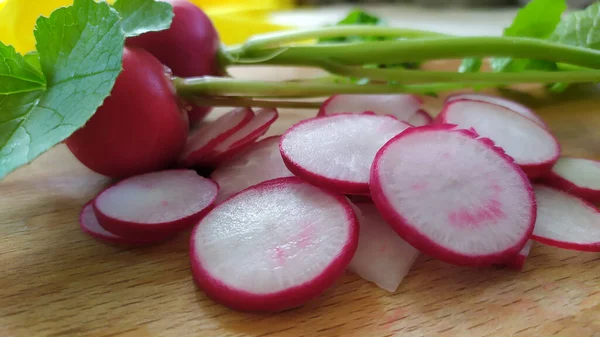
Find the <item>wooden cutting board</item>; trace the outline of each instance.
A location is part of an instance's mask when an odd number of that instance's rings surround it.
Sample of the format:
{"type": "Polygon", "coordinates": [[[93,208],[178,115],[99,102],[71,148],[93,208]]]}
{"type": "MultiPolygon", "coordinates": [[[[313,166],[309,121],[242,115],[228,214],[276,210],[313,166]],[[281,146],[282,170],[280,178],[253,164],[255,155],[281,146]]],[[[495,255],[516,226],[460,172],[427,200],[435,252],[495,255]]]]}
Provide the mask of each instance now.
{"type": "MultiPolygon", "coordinates": [[[[458,268],[421,255],[396,293],[390,294],[348,272],[323,295],[298,309],[278,314],[253,314],[234,312],[210,300],[194,286],[188,264],[188,232],[170,241],[152,247],[132,249],[110,246],[94,241],[79,230],[78,217],[81,207],[109,181],[80,165],[62,144],[42,156],[32,164],[15,172],[0,183],[0,337],[69,336],[172,337],[279,336],[283,337],[342,336],[370,337],[375,336],[550,336],[581,337],[600,336],[600,254],[574,252],[535,244],[522,272],[507,270],[458,268]]],[[[600,159],[600,96],[597,91],[577,89],[565,94],[548,97],[541,90],[531,88],[508,96],[535,108],[561,142],[564,154],[600,159]]],[[[308,74],[305,69],[269,69],[260,70],[241,69],[236,74],[247,77],[282,79],[308,74]]],[[[309,110],[281,110],[279,120],[268,134],[278,134],[296,121],[316,114],[309,110]]],[[[434,115],[439,109],[442,99],[426,98],[426,106],[434,115]]]]}

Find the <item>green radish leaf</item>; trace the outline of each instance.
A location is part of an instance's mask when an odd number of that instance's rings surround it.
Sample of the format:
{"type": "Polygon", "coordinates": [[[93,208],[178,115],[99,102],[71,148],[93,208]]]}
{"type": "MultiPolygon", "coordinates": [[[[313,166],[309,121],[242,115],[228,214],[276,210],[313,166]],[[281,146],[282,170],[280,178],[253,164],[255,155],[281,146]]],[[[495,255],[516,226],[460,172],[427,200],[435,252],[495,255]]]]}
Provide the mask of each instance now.
{"type": "Polygon", "coordinates": [[[119,13],[122,19],[121,25],[126,37],[131,37],[140,35],[147,32],[164,30],[170,27],[174,15],[171,4],[165,2],[153,0],[116,0],[113,6],[119,13]]]}
{"type": "MultiPolygon", "coordinates": [[[[387,26],[387,25],[384,21],[377,17],[361,10],[356,9],[352,11],[343,19],[335,24],[336,26],[343,25],[364,25],[387,26]]],[[[392,40],[397,38],[391,37],[363,36],[349,36],[345,37],[320,38],[317,43],[329,43],[369,41],[373,41],[392,40]]]]}
{"type": "Polygon", "coordinates": [[[459,72],[461,73],[474,72],[479,72],[481,68],[482,64],[482,59],[480,58],[467,58],[463,59],[460,66],[459,67],[459,72]]]}
{"type": "Polygon", "coordinates": [[[25,60],[23,56],[16,52],[12,46],[7,46],[0,42],[0,95],[5,95],[45,89],[46,84],[46,80],[42,72],[37,69],[25,60]]]}
{"type": "MultiPolygon", "coordinates": [[[[39,73],[43,75],[40,62],[39,55],[35,50],[24,55],[25,61],[35,68],[39,71],[39,73]]],[[[45,82],[45,77],[44,80],[45,82]]]]}
{"type": "Polygon", "coordinates": [[[596,2],[585,9],[586,10],[572,12],[567,15],[563,21],[561,21],[549,38],[550,41],[557,42],[563,44],[575,46],[591,48],[596,50],[600,49],[600,2],[596,2]]]}

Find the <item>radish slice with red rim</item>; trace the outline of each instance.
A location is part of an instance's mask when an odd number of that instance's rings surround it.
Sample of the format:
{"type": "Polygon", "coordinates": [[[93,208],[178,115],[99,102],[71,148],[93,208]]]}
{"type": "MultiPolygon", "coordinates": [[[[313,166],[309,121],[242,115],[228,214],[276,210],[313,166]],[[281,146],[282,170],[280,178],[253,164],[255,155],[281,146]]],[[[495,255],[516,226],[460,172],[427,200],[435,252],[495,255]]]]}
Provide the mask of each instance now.
{"type": "Polygon", "coordinates": [[[579,158],[561,157],[553,167],[545,182],[549,185],[594,203],[600,202],[600,162],[594,160],[579,158]]]}
{"type": "Polygon", "coordinates": [[[388,140],[411,126],[391,116],[384,116],[369,114],[337,114],[328,116],[317,117],[299,122],[286,131],[281,138],[280,149],[284,162],[290,171],[307,182],[326,188],[338,193],[349,194],[369,194],[369,171],[376,153],[388,140]]]}
{"type": "Polygon", "coordinates": [[[297,307],[316,297],[332,285],[343,273],[355,252],[358,244],[358,223],[350,203],[342,196],[336,195],[302,181],[294,176],[267,181],[253,186],[235,195],[218,205],[197,224],[191,236],[190,256],[193,276],[196,283],[209,297],[222,304],[234,309],[246,311],[279,311],[297,307]]]}
{"type": "Polygon", "coordinates": [[[341,113],[362,113],[366,111],[371,111],[380,115],[392,115],[403,121],[407,120],[412,116],[420,109],[422,102],[418,96],[407,94],[376,94],[372,95],[350,94],[341,94],[332,96],[325,101],[318,112],[318,116],[330,115],[341,113]]]}
{"type": "Polygon", "coordinates": [[[220,165],[210,176],[220,187],[216,202],[220,202],[232,195],[250,186],[272,179],[283,177],[293,176],[283,162],[279,148],[280,136],[273,136],[262,140],[249,146],[244,152],[237,155],[230,160],[220,165]]]}
{"type": "Polygon", "coordinates": [[[169,237],[190,226],[198,221],[214,202],[218,191],[218,185],[211,180],[200,176],[193,170],[167,170],[135,176],[124,180],[104,190],[94,199],[93,204],[96,216],[101,226],[107,230],[117,235],[130,238],[134,237],[143,240],[151,240],[169,237]]]}
{"type": "Polygon", "coordinates": [[[551,133],[530,119],[504,107],[486,102],[467,100],[454,100],[446,105],[438,117],[440,122],[444,123],[455,124],[462,128],[467,129],[473,128],[479,135],[490,138],[497,145],[503,148],[526,173],[531,178],[535,178],[545,174],[549,171],[558,159],[560,154],[560,145],[551,133]]]}
{"type": "Polygon", "coordinates": [[[465,130],[454,130],[454,125],[436,125],[409,129],[389,141],[378,153],[371,170],[371,193],[373,200],[384,218],[401,237],[423,253],[449,263],[468,266],[486,266],[503,263],[516,255],[524,247],[532,232],[536,214],[536,204],[529,181],[516,164],[488,139],[480,139],[475,133],[465,130]]]}
{"type": "Polygon", "coordinates": [[[510,268],[518,270],[522,270],[525,264],[525,262],[530,252],[533,242],[532,240],[528,240],[526,244],[513,259],[509,260],[505,265],[510,268]]]}
{"type": "Polygon", "coordinates": [[[433,122],[433,118],[425,111],[421,109],[420,109],[412,116],[407,120],[407,123],[413,126],[417,127],[431,124],[433,122]]]}
{"type": "Polygon", "coordinates": [[[540,185],[535,185],[534,189],[538,207],[538,214],[532,238],[537,241],[548,245],[566,249],[582,251],[600,252],[600,212],[597,208],[583,200],[567,193],[554,188],[540,185]]]}
{"type": "Polygon", "coordinates": [[[374,204],[370,203],[354,203],[358,210],[357,214],[359,221],[360,229],[358,249],[349,265],[348,269],[366,280],[374,283],[379,287],[389,292],[395,292],[405,276],[409,271],[419,254],[418,250],[413,247],[396,234],[380,215],[374,204]]]}

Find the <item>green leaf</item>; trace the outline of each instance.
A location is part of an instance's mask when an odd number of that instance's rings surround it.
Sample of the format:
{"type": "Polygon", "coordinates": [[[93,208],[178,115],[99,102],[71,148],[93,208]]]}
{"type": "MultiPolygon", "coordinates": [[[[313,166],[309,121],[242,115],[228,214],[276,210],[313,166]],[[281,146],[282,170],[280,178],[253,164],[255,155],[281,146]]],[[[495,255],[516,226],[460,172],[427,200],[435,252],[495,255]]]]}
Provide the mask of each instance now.
{"type": "Polygon", "coordinates": [[[482,64],[482,59],[480,58],[464,58],[459,67],[459,71],[460,73],[473,72],[479,72],[481,68],[482,64]]]}
{"type": "Polygon", "coordinates": [[[600,49],[600,2],[596,2],[585,9],[586,10],[572,12],[567,15],[564,20],[560,22],[556,29],[549,38],[550,41],[568,45],[591,48],[596,50],[600,49]]]}
{"type": "Polygon", "coordinates": [[[39,90],[45,88],[46,81],[42,73],[26,61],[24,57],[15,51],[12,46],[7,46],[0,42],[0,95],[4,95],[23,92],[39,90]]]}
{"type": "Polygon", "coordinates": [[[126,37],[136,36],[151,31],[158,31],[166,29],[170,27],[174,13],[173,15],[172,5],[166,2],[151,0],[118,0],[112,5],[119,13],[122,19],[122,27],[126,37]]]}
{"type": "MultiPolygon", "coordinates": [[[[38,51],[33,51],[24,55],[25,61],[39,71],[39,73],[43,76],[40,62],[39,57],[39,53],[36,52],[38,51]]],[[[45,82],[45,77],[44,80],[45,82]]]]}
{"type": "MultiPolygon", "coordinates": [[[[343,19],[334,25],[366,25],[387,26],[386,22],[377,17],[373,15],[358,9],[352,11],[343,19]]],[[[390,37],[366,36],[348,36],[346,37],[322,38],[318,39],[318,43],[336,43],[343,42],[347,43],[349,42],[372,41],[391,40],[396,38],[390,37]]]]}
{"type": "Polygon", "coordinates": [[[62,141],[84,125],[109,94],[122,67],[122,56],[125,37],[122,30],[118,13],[104,2],[97,3],[93,0],[74,0],[73,6],[56,9],[48,18],[41,17],[37,20],[34,34],[36,39],[41,68],[47,80],[47,89],[11,95],[0,95],[0,179],[15,169],[33,160],[41,154],[62,141]]]}

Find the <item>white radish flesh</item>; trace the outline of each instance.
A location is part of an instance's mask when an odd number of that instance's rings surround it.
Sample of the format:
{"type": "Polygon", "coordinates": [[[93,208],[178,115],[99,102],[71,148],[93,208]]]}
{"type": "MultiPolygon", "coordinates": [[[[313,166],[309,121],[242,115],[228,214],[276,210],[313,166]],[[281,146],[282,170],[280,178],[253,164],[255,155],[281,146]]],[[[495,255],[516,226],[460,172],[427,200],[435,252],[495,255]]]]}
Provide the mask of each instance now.
{"type": "Polygon", "coordinates": [[[527,174],[531,178],[535,178],[547,173],[558,159],[560,154],[560,147],[556,139],[544,128],[530,119],[501,106],[485,102],[468,100],[454,100],[446,105],[438,117],[440,122],[444,123],[455,124],[462,128],[467,129],[473,128],[479,135],[490,138],[497,145],[503,148],[527,174]]]}
{"type": "Polygon", "coordinates": [[[421,109],[420,109],[412,116],[407,120],[407,123],[413,126],[417,127],[431,124],[433,122],[433,118],[425,111],[421,109]]]}
{"type": "Polygon", "coordinates": [[[366,111],[371,111],[379,115],[392,115],[403,121],[407,120],[412,116],[420,109],[422,102],[420,98],[414,95],[404,94],[371,95],[349,94],[343,94],[339,95],[334,95],[324,102],[319,111],[318,116],[329,115],[341,113],[362,113],[366,111]]]}
{"type": "Polygon", "coordinates": [[[579,158],[561,157],[554,166],[546,179],[546,183],[552,186],[589,201],[595,203],[600,202],[600,162],[593,160],[579,158]]]}
{"type": "Polygon", "coordinates": [[[384,218],[401,237],[423,253],[453,264],[469,266],[484,266],[503,263],[515,255],[522,249],[532,232],[535,219],[535,202],[529,181],[517,165],[488,139],[479,139],[475,133],[465,130],[455,130],[449,124],[409,129],[389,141],[378,153],[371,171],[371,197],[384,218]]]}
{"type": "Polygon", "coordinates": [[[152,243],[152,241],[146,241],[121,237],[110,232],[101,227],[96,217],[91,201],[82,208],[79,219],[80,223],[80,227],[83,232],[98,240],[106,243],[110,243],[132,245],[139,245],[152,243]]]}
{"type": "Polygon", "coordinates": [[[600,252],[600,213],[598,209],[585,201],[560,190],[545,186],[539,185],[535,185],[534,189],[538,207],[538,214],[532,239],[542,243],[560,248],[583,251],[600,252]]]}
{"type": "Polygon", "coordinates": [[[219,191],[216,202],[220,202],[234,194],[250,186],[272,179],[283,177],[293,176],[283,162],[279,148],[280,136],[274,136],[262,140],[249,146],[244,152],[237,155],[230,160],[220,165],[210,176],[219,186],[219,191]]]}
{"type": "Polygon", "coordinates": [[[380,215],[374,204],[370,203],[354,203],[360,212],[357,212],[360,226],[359,242],[357,251],[349,265],[348,269],[366,280],[374,283],[379,287],[389,292],[395,292],[419,254],[418,250],[413,247],[396,234],[380,215]]]}
{"type": "Polygon", "coordinates": [[[116,235],[143,240],[151,240],[168,237],[196,223],[214,202],[218,191],[218,185],[211,180],[200,176],[193,170],[166,170],[132,177],[124,180],[106,189],[95,198],[93,204],[96,215],[101,226],[116,235]]]}
{"type": "Polygon", "coordinates": [[[326,188],[338,193],[349,194],[369,194],[369,171],[376,153],[388,140],[411,126],[391,116],[382,116],[371,114],[338,114],[327,116],[317,117],[302,121],[286,131],[281,138],[280,148],[285,164],[292,173],[313,184],[326,188]]]}
{"type": "Polygon", "coordinates": [[[349,202],[342,196],[336,195],[302,181],[294,176],[267,181],[251,187],[235,195],[217,206],[198,223],[191,236],[190,257],[194,279],[199,287],[212,299],[231,308],[246,311],[278,311],[297,307],[320,294],[328,288],[343,274],[356,250],[358,242],[358,225],[356,216],[349,202]]]}

